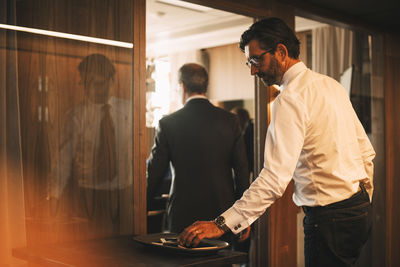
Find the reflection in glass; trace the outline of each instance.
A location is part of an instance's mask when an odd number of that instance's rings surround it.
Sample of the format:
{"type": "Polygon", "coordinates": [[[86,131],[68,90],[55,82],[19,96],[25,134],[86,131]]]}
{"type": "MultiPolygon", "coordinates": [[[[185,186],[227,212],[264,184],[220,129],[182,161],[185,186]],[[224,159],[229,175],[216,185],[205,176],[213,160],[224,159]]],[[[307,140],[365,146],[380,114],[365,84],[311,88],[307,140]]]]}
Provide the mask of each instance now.
{"type": "Polygon", "coordinates": [[[91,54],[83,59],[78,66],[84,97],[82,101],[67,111],[65,126],[61,136],[59,160],[58,165],[53,174],[49,196],[58,205],[62,201],[68,204],[68,213],[71,217],[87,224],[91,236],[107,236],[119,234],[120,218],[120,190],[124,190],[132,185],[132,175],[129,162],[130,148],[127,144],[131,143],[131,105],[130,101],[111,95],[115,80],[115,67],[107,57],[101,54],[91,54]]]}
{"type": "Polygon", "coordinates": [[[17,41],[16,51],[20,117],[23,177],[27,245],[81,240],[133,233],[133,127],[132,84],[133,2],[128,0],[115,1],[101,0],[36,0],[9,0],[15,7],[15,19],[13,23],[0,22],[4,24],[67,34],[63,38],[43,34],[2,28],[1,30],[15,33],[17,41]],[[92,40],[68,39],[72,36],[85,36],[118,42],[97,43],[92,40]]]}

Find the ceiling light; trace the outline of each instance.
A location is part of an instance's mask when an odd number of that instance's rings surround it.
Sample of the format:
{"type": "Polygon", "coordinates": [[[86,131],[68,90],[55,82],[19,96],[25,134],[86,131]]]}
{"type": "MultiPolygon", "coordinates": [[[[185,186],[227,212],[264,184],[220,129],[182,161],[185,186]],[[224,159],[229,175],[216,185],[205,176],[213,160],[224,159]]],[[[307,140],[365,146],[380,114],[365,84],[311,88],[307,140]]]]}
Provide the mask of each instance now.
{"type": "Polygon", "coordinates": [[[131,43],[124,42],[106,39],[86,36],[66,33],[51,31],[39,29],[24,27],[12,25],[2,24],[0,24],[0,28],[11,30],[26,32],[44,35],[49,36],[69,39],[89,42],[102,44],[121,47],[128,48],[133,48],[133,44],[131,43]]]}

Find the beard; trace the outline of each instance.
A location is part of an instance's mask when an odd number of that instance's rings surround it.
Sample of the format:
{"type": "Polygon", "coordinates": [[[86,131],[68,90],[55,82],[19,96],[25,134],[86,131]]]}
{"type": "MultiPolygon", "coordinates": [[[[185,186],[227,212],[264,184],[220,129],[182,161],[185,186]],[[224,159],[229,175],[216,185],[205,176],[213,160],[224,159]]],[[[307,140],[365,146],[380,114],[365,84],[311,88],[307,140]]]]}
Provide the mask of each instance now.
{"type": "Polygon", "coordinates": [[[283,68],[282,68],[277,59],[273,56],[271,58],[269,66],[266,71],[262,72],[258,72],[257,75],[262,80],[265,85],[270,86],[274,85],[275,84],[280,85],[284,72],[283,68]]]}

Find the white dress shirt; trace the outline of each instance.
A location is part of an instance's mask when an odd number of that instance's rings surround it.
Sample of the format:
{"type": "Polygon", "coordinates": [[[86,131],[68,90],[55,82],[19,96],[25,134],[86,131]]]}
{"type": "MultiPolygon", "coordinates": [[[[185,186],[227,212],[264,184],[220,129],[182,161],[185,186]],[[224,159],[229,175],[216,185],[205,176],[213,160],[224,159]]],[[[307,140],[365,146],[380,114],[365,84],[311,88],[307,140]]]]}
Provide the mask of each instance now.
{"type": "Polygon", "coordinates": [[[185,104],[191,100],[194,99],[206,99],[208,98],[204,95],[198,94],[196,94],[186,99],[185,104]]]}
{"type": "Polygon", "coordinates": [[[278,198],[282,196],[292,178],[294,182],[293,202],[298,206],[323,206],[349,198],[359,190],[359,182],[364,181],[371,200],[373,189],[373,160],[375,152],[353,108],[348,95],[344,88],[334,79],[314,72],[307,68],[303,63],[299,62],[293,66],[284,74],[280,94],[273,103],[271,120],[267,133],[265,147],[264,166],[258,177],[244,193],[242,198],[236,202],[233,206],[222,214],[225,218],[226,225],[236,234],[252,224],[278,198]]]}

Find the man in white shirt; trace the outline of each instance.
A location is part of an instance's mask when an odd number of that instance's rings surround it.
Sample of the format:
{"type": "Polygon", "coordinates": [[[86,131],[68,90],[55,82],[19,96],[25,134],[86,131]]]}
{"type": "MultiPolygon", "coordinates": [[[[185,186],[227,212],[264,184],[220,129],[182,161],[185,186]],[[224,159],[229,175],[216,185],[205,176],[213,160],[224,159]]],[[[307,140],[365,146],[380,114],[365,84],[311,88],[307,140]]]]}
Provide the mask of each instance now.
{"type": "Polygon", "coordinates": [[[370,211],[373,189],[373,160],[375,152],[353,108],[345,89],[337,82],[331,78],[311,71],[299,60],[299,42],[291,29],[279,18],[269,18],[254,23],[241,37],[240,48],[245,52],[252,75],[258,75],[266,85],[281,85],[281,92],[274,102],[271,122],[268,128],[265,147],[264,166],[258,177],[238,201],[213,221],[195,223],[184,230],[178,239],[182,245],[195,246],[204,238],[215,238],[227,231],[237,234],[254,222],[277,199],[282,196],[291,179],[294,179],[294,188],[293,201],[305,211],[304,227],[305,235],[305,256],[306,266],[352,266],[357,260],[361,249],[368,238],[370,229],[370,211]]]}

